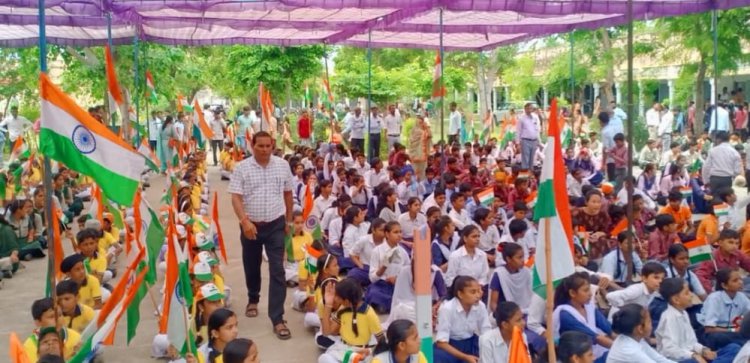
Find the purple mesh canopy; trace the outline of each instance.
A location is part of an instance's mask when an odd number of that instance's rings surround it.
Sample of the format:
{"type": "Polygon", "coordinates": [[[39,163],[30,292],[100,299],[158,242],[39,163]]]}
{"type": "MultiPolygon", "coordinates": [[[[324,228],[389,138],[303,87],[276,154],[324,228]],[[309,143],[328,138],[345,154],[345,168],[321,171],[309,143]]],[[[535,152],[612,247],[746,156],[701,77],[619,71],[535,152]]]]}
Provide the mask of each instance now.
{"type": "MultiPolygon", "coordinates": [[[[54,44],[82,46],[103,45],[107,40],[107,14],[111,14],[112,36],[114,44],[130,43],[136,37],[143,40],[171,45],[252,44],[268,44],[286,46],[309,44],[342,44],[365,47],[439,48],[442,27],[444,49],[480,51],[537,37],[579,29],[590,29],[626,24],[627,0],[278,0],[274,1],[186,0],[46,0],[47,41],[54,44]],[[443,11],[443,23],[441,27],[439,17],[441,7],[443,11]]],[[[0,47],[34,46],[38,41],[37,0],[5,0],[0,7],[0,47]]],[[[748,6],[750,0],[634,0],[633,13],[636,20],[648,19],[748,6]]]]}

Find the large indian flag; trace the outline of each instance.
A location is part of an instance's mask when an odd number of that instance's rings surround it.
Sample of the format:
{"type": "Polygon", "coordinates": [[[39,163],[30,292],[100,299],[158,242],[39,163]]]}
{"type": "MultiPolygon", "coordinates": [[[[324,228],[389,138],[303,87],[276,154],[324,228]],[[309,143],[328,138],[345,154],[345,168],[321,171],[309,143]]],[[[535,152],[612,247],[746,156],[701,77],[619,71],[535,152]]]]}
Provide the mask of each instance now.
{"type": "Polygon", "coordinates": [[[189,352],[196,352],[194,340],[186,324],[188,320],[188,307],[192,306],[193,299],[188,268],[187,252],[180,246],[175,235],[174,223],[170,221],[168,236],[168,254],[166,259],[167,269],[165,279],[163,309],[160,322],[160,333],[166,333],[169,341],[183,357],[189,352]]]}
{"type": "Polygon", "coordinates": [[[124,206],[132,206],[133,197],[138,187],[144,163],[143,156],[105,126],[97,121],[78,105],[66,94],[51,82],[48,76],[42,72],[40,79],[41,114],[40,149],[42,153],[85,175],[92,177],[110,199],[124,206]]]}
{"type": "Polygon", "coordinates": [[[544,152],[545,156],[539,185],[537,202],[534,208],[534,218],[538,221],[539,229],[533,275],[533,286],[536,293],[545,297],[547,283],[556,284],[562,279],[574,273],[573,248],[573,232],[567,192],[565,171],[560,140],[560,132],[558,122],[557,100],[553,100],[551,105],[548,137],[544,152]],[[551,265],[551,281],[548,280],[546,264],[547,244],[551,245],[549,259],[554,257],[554,261],[551,265]]]}

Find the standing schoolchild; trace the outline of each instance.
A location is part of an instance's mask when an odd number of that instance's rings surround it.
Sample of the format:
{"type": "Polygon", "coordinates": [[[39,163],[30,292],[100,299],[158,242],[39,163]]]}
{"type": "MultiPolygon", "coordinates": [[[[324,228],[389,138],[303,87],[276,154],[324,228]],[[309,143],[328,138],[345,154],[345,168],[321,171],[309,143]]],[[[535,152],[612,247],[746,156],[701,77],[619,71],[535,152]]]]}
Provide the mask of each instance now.
{"type": "Polygon", "coordinates": [[[479,358],[479,336],[490,330],[491,326],[485,305],[481,302],[482,294],[482,288],[476,279],[468,276],[460,276],[455,279],[453,286],[454,297],[441,305],[438,312],[435,341],[434,356],[435,362],[447,363],[476,362],[479,358]]]}

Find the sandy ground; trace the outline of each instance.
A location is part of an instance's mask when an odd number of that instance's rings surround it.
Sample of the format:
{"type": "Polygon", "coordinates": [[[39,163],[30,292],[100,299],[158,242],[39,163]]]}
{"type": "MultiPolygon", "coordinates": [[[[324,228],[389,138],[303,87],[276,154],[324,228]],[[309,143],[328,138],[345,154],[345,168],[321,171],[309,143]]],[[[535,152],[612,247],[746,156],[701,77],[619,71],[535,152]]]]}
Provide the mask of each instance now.
{"type": "MultiPolygon", "coordinates": [[[[232,287],[232,308],[239,316],[239,337],[251,339],[259,345],[261,361],[265,363],[298,362],[316,362],[319,351],[313,340],[313,333],[302,326],[303,314],[290,309],[291,288],[287,297],[286,319],[293,336],[291,340],[283,341],[278,340],[273,333],[270,321],[267,317],[267,289],[268,285],[267,266],[263,266],[263,284],[258,318],[251,318],[244,317],[244,309],[247,301],[239,240],[239,226],[231,209],[230,198],[226,190],[228,181],[220,181],[218,168],[210,166],[209,171],[210,190],[218,192],[221,224],[228,251],[229,264],[223,267],[226,283],[232,287]]],[[[5,279],[0,293],[0,362],[8,359],[8,337],[11,332],[15,332],[23,342],[34,327],[30,309],[31,303],[36,299],[43,297],[45,285],[46,259],[24,262],[26,268],[11,279],[5,279]]],[[[106,348],[104,358],[107,363],[144,362],[158,361],[151,357],[151,343],[158,326],[152,301],[148,297],[141,303],[141,320],[138,333],[129,346],[125,342],[125,327],[124,318],[118,327],[115,345],[106,348]]],[[[163,192],[165,182],[163,176],[152,177],[151,186],[147,191],[147,197],[152,206],[157,206],[163,192]]],[[[156,299],[160,298],[158,287],[153,287],[152,292],[156,299]]],[[[71,253],[71,245],[65,241],[66,255],[71,253]]],[[[119,264],[119,271],[123,269],[122,258],[119,264]]]]}

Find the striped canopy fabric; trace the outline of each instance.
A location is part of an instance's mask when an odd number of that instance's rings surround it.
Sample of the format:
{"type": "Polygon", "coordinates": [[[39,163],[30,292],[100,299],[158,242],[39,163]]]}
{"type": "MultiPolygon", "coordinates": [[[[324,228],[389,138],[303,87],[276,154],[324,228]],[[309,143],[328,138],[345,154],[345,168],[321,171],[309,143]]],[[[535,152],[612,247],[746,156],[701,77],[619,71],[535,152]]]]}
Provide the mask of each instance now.
{"type": "MultiPolygon", "coordinates": [[[[627,0],[267,0],[46,0],[47,41],[54,44],[78,46],[103,45],[107,40],[107,23],[111,23],[113,44],[131,43],[136,36],[141,40],[171,45],[262,44],[289,46],[309,44],[342,44],[358,46],[435,49],[439,47],[441,28],[445,50],[481,51],[537,37],[579,29],[592,29],[626,23],[627,0]],[[441,8],[444,14],[442,28],[439,21],[441,8]]],[[[38,17],[37,0],[5,0],[0,7],[0,47],[31,47],[38,42],[38,17]]],[[[750,0],[633,0],[634,19],[640,20],[748,6],[750,0]]]]}

